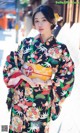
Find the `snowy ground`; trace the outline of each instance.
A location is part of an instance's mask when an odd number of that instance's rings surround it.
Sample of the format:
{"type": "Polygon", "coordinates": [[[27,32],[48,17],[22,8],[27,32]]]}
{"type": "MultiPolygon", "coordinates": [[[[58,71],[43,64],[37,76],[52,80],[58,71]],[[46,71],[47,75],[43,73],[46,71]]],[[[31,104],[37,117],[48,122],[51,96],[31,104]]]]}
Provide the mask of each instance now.
{"type": "MultiPolygon", "coordinates": [[[[75,63],[76,68],[75,71],[75,81],[73,90],[71,96],[67,98],[63,105],[61,114],[60,115],[58,119],[53,122],[54,121],[51,121],[50,126],[50,133],[80,133],[80,84],[80,66],[79,62],[80,56],[80,50],[79,52],[78,48],[76,43],[76,48],[70,45],[70,51],[72,48],[72,53],[71,53],[75,63]]],[[[2,71],[3,65],[5,61],[6,55],[10,54],[9,53],[9,51],[14,50],[17,48],[18,44],[15,43],[15,30],[10,30],[12,31],[6,30],[8,31],[0,31],[0,64],[1,62],[0,69],[0,133],[2,133],[1,129],[2,127],[2,125],[9,125],[10,116],[10,112],[8,112],[6,104],[7,90],[8,90],[5,85],[3,81],[2,71]]],[[[20,36],[19,41],[21,41],[22,38],[20,33],[20,36]]],[[[66,37],[65,35],[65,39],[66,41],[66,37]]],[[[72,38],[73,40],[73,35],[72,38]]],[[[64,41],[63,39],[62,41],[64,41]]],[[[4,133],[6,133],[5,131],[4,133]]],[[[80,39],[80,36],[79,37],[80,39]]]]}

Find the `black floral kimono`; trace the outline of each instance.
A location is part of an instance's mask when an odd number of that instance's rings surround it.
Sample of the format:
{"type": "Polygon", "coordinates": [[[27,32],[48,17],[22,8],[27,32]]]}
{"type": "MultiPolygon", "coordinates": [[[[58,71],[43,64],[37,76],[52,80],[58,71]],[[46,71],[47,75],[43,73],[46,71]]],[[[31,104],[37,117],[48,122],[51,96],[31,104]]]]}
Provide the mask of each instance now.
{"type": "Polygon", "coordinates": [[[39,37],[41,36],[38,36],[34,38],[27,38],[22,41],[21,44],[15,52],[11,51],[10,55],[8,55],[5,63],[3,73],[4,77],[4,81],[9,89],[9,91],[7,101],[8,109],[11,109],[11,116],[9,129],[9,133],[49,133],[49,125],[50,119],[55,120],[58,116],[60,111],[60,107],[61,103],[65,100],[66,96],[67,98],[71,92],[73,86],[74,80],[74,64],[71,58],[68,50],[66,46],[56,41],[53,36],[44,43],[43,43],[41,38],[39,37]],[[19,76],[20,76],[24,75],[23,69],[25,71],[25,75],[28,77],[32,79],[39,79],[45,82],[46,82],[51,79],[52,84],[50,85],[46,85],[42,87],[41,85],[37,86],[37,80],[36,83],[36,87],[32,87],[28,82],[22,79],[19,80],[19,76]]]}

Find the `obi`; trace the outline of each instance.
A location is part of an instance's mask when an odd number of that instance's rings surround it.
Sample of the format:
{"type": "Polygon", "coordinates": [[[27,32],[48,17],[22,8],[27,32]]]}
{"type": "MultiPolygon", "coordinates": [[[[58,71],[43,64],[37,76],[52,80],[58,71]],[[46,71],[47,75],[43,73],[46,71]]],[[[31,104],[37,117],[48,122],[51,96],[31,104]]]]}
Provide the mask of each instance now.
{"type": "Polygon", "coordinates": [[[27,77],[28,76],[30,78],[35,79],[33,78],[38,78],[44,81],[46,81],[50,79],[51,79],[52,75],[52,68],[48,67],[47,68],[42,66],[39,64],[28,63],[24,63],[23,67],[22,68],[23,73],[25,73],[27,77]]]}

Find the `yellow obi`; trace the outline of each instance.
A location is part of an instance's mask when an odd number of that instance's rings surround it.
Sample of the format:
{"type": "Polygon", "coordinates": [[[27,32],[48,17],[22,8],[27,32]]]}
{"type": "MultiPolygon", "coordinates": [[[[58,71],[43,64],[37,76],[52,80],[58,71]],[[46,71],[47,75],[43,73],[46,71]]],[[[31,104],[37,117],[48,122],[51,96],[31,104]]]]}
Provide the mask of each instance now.
{"type": "Polygon", "coordinates": [[[39,64],[25,63],[23,66],[23,67],[25,70],[27,76],[33,79],[36,78],[38,78],[42,80],[46,81],[50,79],[52,75],[52,68],[48,68],[44,67],[39,64]]]}

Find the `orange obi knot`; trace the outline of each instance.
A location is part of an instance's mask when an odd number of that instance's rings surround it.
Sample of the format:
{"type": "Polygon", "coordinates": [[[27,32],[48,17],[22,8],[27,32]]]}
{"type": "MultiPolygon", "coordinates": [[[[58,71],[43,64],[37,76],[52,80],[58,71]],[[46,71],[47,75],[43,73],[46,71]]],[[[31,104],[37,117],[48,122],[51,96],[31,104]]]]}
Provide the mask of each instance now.
{"type": "Polygon", "coordinates": [[[44,67],[39,64],[28,63],[24,63],[23,68],[24,69],[27,76],[33,79],[36,78],[38,78],[42,80],[46,81],[50,79],[51,79],[52,75],[52,68],[49,67],[49,68],[44,67]]]}

